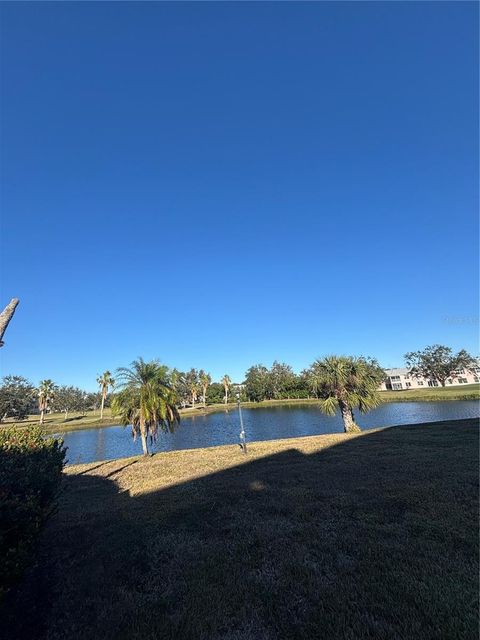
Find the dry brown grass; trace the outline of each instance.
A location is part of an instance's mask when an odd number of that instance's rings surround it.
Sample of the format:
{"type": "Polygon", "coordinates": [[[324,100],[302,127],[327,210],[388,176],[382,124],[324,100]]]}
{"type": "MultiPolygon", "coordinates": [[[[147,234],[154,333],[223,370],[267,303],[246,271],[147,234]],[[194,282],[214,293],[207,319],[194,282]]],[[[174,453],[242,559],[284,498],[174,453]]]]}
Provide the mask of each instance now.
{"type": "Polygon", "coordinates": [[[476,637],[478,578],[477,522],[478,512],[478,425],[472,420],[379,430],[351,436],[341,434],[252,443],[246,458],[237,446],[163,453],[147,459],[135,458],[68,467],[59,511],[45,532],[37,569],[28,577],[9,606],[9,631],[14,638],[101,640],[136,639],[224,640],[317,639],[468,639],[476,637]]]}

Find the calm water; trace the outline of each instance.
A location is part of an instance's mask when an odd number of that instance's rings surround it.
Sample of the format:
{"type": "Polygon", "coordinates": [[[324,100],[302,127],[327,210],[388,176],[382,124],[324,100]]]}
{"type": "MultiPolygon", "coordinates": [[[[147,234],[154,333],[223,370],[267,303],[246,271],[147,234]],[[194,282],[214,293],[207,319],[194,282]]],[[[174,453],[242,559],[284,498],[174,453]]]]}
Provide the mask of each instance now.
{"type": "MultiPolygon", "coordinates": [[[[342,432],[343,426],[340,416],[326,417],[314,405],[296,405],[242,410],[247,441],[263,440],[342,432]]],[[[441,420],[478,417],[480,412],[478,401],[445,401],[437,402],[387,403],[365,415],[356,414],[358,424],[364,428],[436,421],[441,420]]],[[[227,412],[185,418],[175,434],[160,434],[154,451],[162,451],[196,448],[238,443],[239,429],[238,411],[232,408],[227,412]]],[[[114,426],[96,429],[74,431],[65,434],[64,439],[68,450],[67,457],[70,464],[98,461],[138,455],[142,453],[140,439],[133,443],[129,428],[114,426]]]]}

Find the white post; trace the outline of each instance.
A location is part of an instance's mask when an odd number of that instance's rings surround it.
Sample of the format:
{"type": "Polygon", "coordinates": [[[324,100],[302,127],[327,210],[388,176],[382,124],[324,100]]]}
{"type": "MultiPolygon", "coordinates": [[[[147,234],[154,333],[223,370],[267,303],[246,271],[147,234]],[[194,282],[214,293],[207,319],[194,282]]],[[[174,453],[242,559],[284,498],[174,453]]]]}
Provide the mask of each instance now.
{"type": "Polygon", "coordinates": [[[237,393],[237,400],[239,413],[240,425],[241,429],[240,434],[240,445],[245,455],[247,454],[247,448],[244,428],[240,400],[240,395],[241,394],[237,393]]]}

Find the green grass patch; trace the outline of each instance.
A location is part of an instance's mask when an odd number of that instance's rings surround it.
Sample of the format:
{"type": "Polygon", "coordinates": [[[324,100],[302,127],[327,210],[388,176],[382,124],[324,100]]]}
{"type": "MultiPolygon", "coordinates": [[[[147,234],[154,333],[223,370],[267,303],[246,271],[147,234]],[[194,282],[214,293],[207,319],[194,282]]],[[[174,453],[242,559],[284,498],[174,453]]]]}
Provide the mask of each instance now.
{"type": "Polygon", "coordinates": [[[247,457],[236,446],[163,453],[147,459],[135,458],[68,467],[59,511],[46,530],[36,573],[26,580],[2,618],[8,638],[85,639],[265,640],[426,639],[463,640],[477,638],[478,554],[478,425],[475,419],[377,430],[353,436],[339,434],[250,444],[247,457]]]}
{"type": "Polygon", "coordinates": [[[417,389],[394,391],[383,391],[379,393],[383,402],[397,402],[420,401],[475,400],[480,399],[480,384],[461,385],[449,387],[428,387],[421,389],[417,389]]]}

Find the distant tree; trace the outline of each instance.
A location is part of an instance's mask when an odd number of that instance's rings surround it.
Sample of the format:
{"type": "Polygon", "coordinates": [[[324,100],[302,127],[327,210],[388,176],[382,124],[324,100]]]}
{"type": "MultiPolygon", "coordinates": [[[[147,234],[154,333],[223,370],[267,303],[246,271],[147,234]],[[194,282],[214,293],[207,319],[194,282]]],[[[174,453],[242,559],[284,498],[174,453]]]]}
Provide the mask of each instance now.
{"type": "Polygon", "coordinates": [[[356,432],[361,431],[354,419],[353,409],[357,408],[364,414],[381,403],[378,389],[386,374],[374,359],[339,356],[331,356],[314,362],[309,371],[309,381],[313,392],[320,400],[320,409],[327,415],[334,415],[338,407],[342,416],[345,432],[356,432]]]}
{"type": "Polygon", "coordinates": [[[447,379],[455,375],[455,372],[462,369],[472,370],[477,365],[475,359],[464,349],[460,350],[457,354],[453,354],[452,349],[442,345],[433,345],[425,348],[423,351],[410,352],[405,355],[405,361],[411,375],[415,377],[422,377],[439,381],[442,387],[445,387],[447,379]]]}
{"type": "MultiPolygon", "coordinates": [[[[102,398],[101,393],[95,392],[87,392],[84,401],[85,406],[89,410],[96,411],[100,405],[102,398]]],[[[110,407],[110,401],[111,395],[112,394],[108,393],[105,399],[104,404],[105,407],[110,407]]]]}
{"type": "Polygon", "coordinates": [[[104,406],[107,396],[109,388],[114,387],[115,381],[110,371],[106,370],[102,375],[97,377],[97,383],[99,384],[101,396],[101,400],[100,419],[103,419],[104,406]]]}
{"type": "Polygon", "coordinates": [[[269,372],[269,381],[267,391],[267,397],[271,397],[275,399],[283,398],[289,395],[296,387],[297,379],[291,366],[277,361],[274,362],[269,372]]]}
{"type": "Polygon", "coordinates": [[[19,299],[13,298],[0,314],[0,347],[4,346],[3,337],[5,332],[12,318],[19,303],[19,299]]]}
{"type": "Polygon", "coordinates": [[[297,377],[297,397],[306,398],[310,398],[312,394],[312,390],[309,383],[309,369],[303,369],[297,377]]]}
{"type": "Polygon", "coordinates": [[[231,384],[231,379],[226,373],[221,380],[221,384],[223,385],[224,391],[224,403],[227,404],[228,402],[228,395],[231,384]]]}
{"type": "Polygon", "coordinates": [[[207,390],[207,404],[219,404],[223,402],[225,396],[223,384],[214,382],[210,384],[207,390]]]}
{"type": "Polygon", "coordinates": [[[88,406],[87,400],[88,394],[83,390],[73,386],[64,385],[56,387],[54,395],[50,402],[50,408],[56,412],[64,412],[64,419],[67,420],[69,412],[76,411],[84,413],[88,406]]]}
{"type": "Polygon", "coordinates": [[[162,365],[157,361],[145,362],[141,357],[132,363],[130,368],[119,368],[116,374],[119,392],[114,394],[112,401],[112,411],[124,425],[131,425],[134,438],[139,434],[141,438],[142,446],[144,455],[148,455],[148,437],[153,442],[157,438],[158,429],[172,432],[180,421],[180,417],[176,405],[178,400],[172,385],[172,381],[168,368],[162,365]]]}
{"type": "Polygon", "coordinates": [[[193,409],[195,408],[195,404],[198,398],[198,394],[200,387],[199,374],[196,369],[193,368],[185,374],[185,380],[190,396],[190,401],[193,409]]]}
{"type": "Polygon", "coordinates": [[[67,420],[69,411],[72,410],[75,402],[74,393],[74,387],[65,385],[62,385],[57,387],[54,395],[50,402],[50,408],[55,412],[64,412],[64,419],[67,420]]]}
{"type": "Polygon", "coordinates": [[[19,420],[25,419],[31,411],[34,400],[35,392],[34,386],[25,378],[21,376],[11,375],[3,377],[0,389],[0,421],[8,417],[12,417],[19,420]]]}
{"type": "Polygon", "coordinates": [[[56,386],[51,379],[45,379],[40,382],[38,390],[38,401],[40,413],[40,424],[42,425],[44,422],[44,416],[45,412],[49,407],[51,401],[52,401],[56,391],[56,386]]]}
{"type": "Polygon", "coordinates": [[[245,392],[250,401],[259,402],[268,398],[270,394],[270,382],[271,380],[268,369],[262,364],[251,366],[246,373],[245,382],[245,392]]]}
{"type": "Polygon", "coordinates": [[[209,386],[211,383],[211,376],[202,369],[199,373],[198,379],[202,389],[202,399],[204,407],[206,406],[207,391],[209,386]]]}

